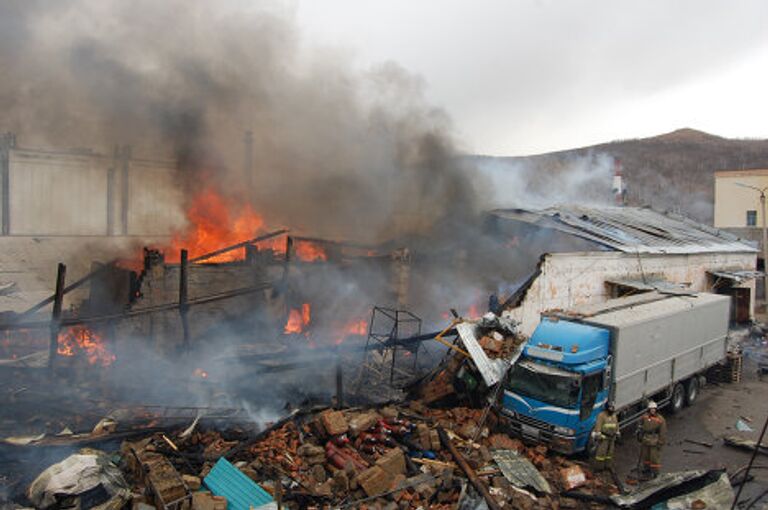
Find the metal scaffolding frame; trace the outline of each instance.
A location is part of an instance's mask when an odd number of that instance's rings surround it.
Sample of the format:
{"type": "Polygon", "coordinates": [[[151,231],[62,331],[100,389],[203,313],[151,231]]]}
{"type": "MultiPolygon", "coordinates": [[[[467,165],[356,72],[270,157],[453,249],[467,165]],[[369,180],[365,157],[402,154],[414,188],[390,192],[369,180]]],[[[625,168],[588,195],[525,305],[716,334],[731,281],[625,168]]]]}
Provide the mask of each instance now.
{"type": "Polygon", "coordinates": [[[422,319],[407,310],[375,306],[372,310],[367,339],[364,351],[359,378],[360,384],[375,375],[379,382],[384,382],[385,374],[388,368],[389,373],[388,380],[389,385],[395,387],[397,375],[407,379],[413,376],[418,364],[418,358],[421,342],[404,345],[397,341],[421,335],[422,319]],[[405,353],[414,360],[410,371],[404,368],[404,364],[398,365],[398,356],[400,352],[405,353]]]}

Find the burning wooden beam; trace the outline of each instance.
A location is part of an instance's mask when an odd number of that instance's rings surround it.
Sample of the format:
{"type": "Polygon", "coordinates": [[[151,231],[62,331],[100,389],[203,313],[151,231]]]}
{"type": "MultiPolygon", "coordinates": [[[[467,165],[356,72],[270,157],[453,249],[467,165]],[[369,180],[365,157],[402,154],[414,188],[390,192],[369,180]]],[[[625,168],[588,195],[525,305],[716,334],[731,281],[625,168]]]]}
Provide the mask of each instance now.
{"type": "Polygon", "coordinates": [[[190,336],[188,314],[189,309],[188,300],[188,253],[186,249],[182,249],[180,255],[180,268],[179,291],[179,312],[181,320],[183,333],[183,348],[188,351],[189,345],[190,336]]]}
{"type": "Polygon", "coordinates": [[[190,263],[195,263],[215,257],[246,246],[260,242],[285,234],[290,230],[287,229],[281,229],[248,240],[213,251],[199,256],[189,260],[190,263]]]}
{"type": "MultiPolygon", "coordinates": [[[[64,288],[62,294],[64,295],[86,283],[110,266],[105,264],[64,288]]],[[[22,320],[23,318],[33,314],[49,304],[54,303],[56,295],[55,293],[47,298],[25,311],[18,315],[18,320],[22,320]]]]}

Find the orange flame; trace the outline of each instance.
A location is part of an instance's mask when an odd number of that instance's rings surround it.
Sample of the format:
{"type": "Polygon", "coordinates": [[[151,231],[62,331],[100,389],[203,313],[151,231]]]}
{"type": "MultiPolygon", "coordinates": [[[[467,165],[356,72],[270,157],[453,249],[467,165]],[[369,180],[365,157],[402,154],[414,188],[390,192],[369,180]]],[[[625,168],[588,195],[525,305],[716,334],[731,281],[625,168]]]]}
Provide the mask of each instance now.
{"type": "Polygon", "coordinates": [[[361,320],[351,321],[344,325],[342,329],[342,334],[335,340],[335,344],[338,345],[342,344],[348,336],[356,335],[361,336],[368,334],[368,322],[364,319],[359,319],[361,320]]]}
{"type": "Polygon", "coordinates": [[[108,366],[112,364],[116,359],[115,355],[108,350],[101,336],[84,326],[73,326],[59,333],[57,352],[61,356],[75,356],[79,354],[84,355],[90,364],[95,365],[108,366]]]}
{"type": "Polygon", "coordinates": [[[196,368],[193,372],[193,376],[201,378],[203,379],[207,379],[208,377],[208,373],[204,370],[200,368],[196,368]]]}
{"type": "Polygon", "coordinates": [[[295,252],[297,257],[304,262],[323,261],[327,261],[327,255],[324,249],[316,243],[308,241],[298,241],[295,246],[295,252]]]}
{"type": "Polygon", "coordinates": [[[289,312],[288,320],[285,326],[284,331],[285,334],[299,334],[305,331],[311,320],[311,308],[309,303],[303,303],[300,309],[291,309],[289,312]]]}
{"type": "MultiPolygon", "coordinates": [[[[236,208],[228,204],[224,197],[209,185],[194,196],[186,214],[189,226],[185,232],[176,234],[173,238],[169,249],[165,250],[167,262],[178,262],[181,249],[188,249],[189,257],[193,258],[254,237],[264,228],[264,221],[262,216],[256,213],[248,203],[236,208]]],[[[243,250],[235,250],[205,260],[208,262],[227,262],[243,259],[243,250]]]]}

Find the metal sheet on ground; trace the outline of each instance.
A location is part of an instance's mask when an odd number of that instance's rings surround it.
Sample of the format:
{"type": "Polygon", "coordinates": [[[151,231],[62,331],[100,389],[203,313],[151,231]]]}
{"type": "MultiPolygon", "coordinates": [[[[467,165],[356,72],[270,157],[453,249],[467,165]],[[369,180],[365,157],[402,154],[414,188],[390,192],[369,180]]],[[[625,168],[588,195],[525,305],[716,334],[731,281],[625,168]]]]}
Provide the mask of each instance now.
{"type": "Polygon", "coordinates": [[[551,493],[551,487],[547,481],[530,461],[513,450],[494,450],[492,455],[505,478],[513,485],[520,488],[531,488],[541,493],[551,493]]]}
{"type": "Polygon", "coordinates": [[[457,325],[456,329],[465,347],[469,353],[475,365],[480,372],[487,386],[490,387],[498,383],[501,379],[506,366],[503,362],[497,363],[489,358],[479,343],[475,335],[476,325],[464,322],[457,325]]]}

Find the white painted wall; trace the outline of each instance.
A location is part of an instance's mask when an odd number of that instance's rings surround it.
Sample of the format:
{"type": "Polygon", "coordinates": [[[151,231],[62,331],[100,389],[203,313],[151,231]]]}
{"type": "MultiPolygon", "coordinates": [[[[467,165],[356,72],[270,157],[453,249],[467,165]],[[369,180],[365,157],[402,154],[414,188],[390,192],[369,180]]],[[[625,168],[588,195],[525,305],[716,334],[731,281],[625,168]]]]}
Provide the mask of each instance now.
{"type": "Polygon", "coordinates": [[[100,154],[20,149],[11,149],[9,156],[9,213],[11,235],[62,236],[91,236],[109,234],[108,217],[109,173],[113,168],[112,195],[112,207],[113,235],[143,236],[167,236],[184,225],[185,218],[182,208],[182,194],[175,180],[175,161],[132,159],[128,165],[127,191],[124,186],[122,161],[100,154]],[[122,214],[123,200],[127,193],[127,229],[122,214]]]}
{"type": "Polygon", "coordinates": [[[108,160],[90,155],[72,155],[12,150],[10,154],[9,173],[10,215],[10,234],[15,235],[34,235],[38,234],[61,235],[105,235],[107,227],[107,174],[105,170],[108,160]]]}
{"type": "MultiPolygon", "coordinates": [[[[640,279],[642,274],[659,276],[671,282],[688,284],[693,291],[709,291],[706,271],[716,269],[735,269],[754,270],[756,265],[756,253],[672,255],[638,255],[619,252],[547,253],[542,264],[542,271],[529,289],[521,306],[508,312],[513,318],[521,322],[521,332],[529,337],[538,324],[542,312],[561,309],[565,310],[578,305],[601,302],[611,298],[606,280],[622,278],[640,279]]],[[[742,284],[751,289],[751,301],[754,305],[754,280],[742,284]]]]}

